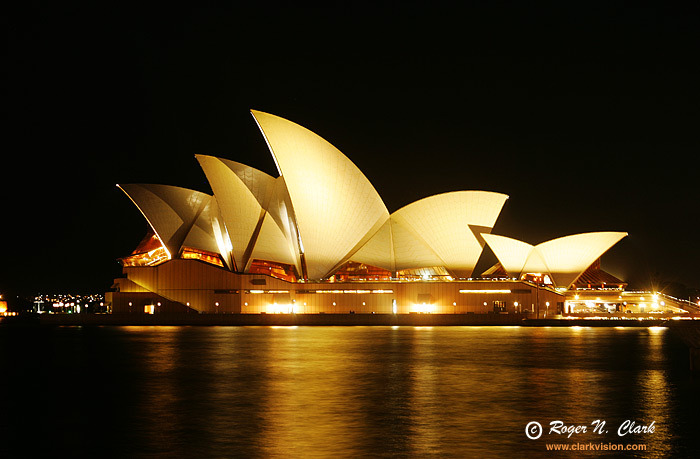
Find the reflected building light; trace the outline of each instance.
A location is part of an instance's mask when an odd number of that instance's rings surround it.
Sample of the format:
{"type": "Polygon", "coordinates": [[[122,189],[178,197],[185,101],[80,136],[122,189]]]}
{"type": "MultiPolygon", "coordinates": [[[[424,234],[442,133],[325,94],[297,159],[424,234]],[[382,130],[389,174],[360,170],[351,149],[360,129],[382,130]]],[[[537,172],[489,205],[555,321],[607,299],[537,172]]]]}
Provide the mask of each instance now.
{"type": "Polygon", "coordinates": [[[435,305],[429,303],[423,302],[424,303],[413,304],[413,305],[410,312],[414,313],[418,313],[429,314],[434,312],[435,310],[435,305]]]}

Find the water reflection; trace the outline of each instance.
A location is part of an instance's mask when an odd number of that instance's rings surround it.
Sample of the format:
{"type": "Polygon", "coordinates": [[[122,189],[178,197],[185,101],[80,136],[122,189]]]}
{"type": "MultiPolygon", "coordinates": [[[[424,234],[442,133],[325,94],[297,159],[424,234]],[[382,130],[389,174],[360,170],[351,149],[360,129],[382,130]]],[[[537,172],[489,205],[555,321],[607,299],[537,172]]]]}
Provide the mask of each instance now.
{"type": "Polygon", "coordinates": [[[686,372],[687,357],[678,357],[684,350],[666,329],[480,327],[117,327],[93,330],[59,329],[51,337],[54,345],[69,349],[79,362],[86,361],[85,372],[99,372],[109,386],[98,416],[89,422],[103,423],[99,444],[112,443],[116,455],[236,456],[257,457],[459,456],[478,457],[541,457],[547,442],[645,442],[650,450],[644,457],[681,456],[688,452],[696,412],[689,402],[699,383],[686,372]],[[573,439],[550,437],[534,441],[526,439],[523,427],[531,421],[589,425],[596,419],[605,420],[610,433],[601,437],[589,434],[573,439]],[[617,426],[626,419],[657,426],[654,435],[616,437],[617,426]],[[97,352],[101,359],[84,357],[97,352]]]}
{"type": "Polygon", "coordinates": [[[656,427],[654,435],[650,436],[647,444],[656,457],[669,457],[671,450],[670,446],[674,425],[669,412],[669,408],[671,384],[667,377],[668,370],[664,368],[663,335],[667,329],[656,327],[649,327],[647,336],[641,335],[639,340],[644,340],[644,358],[647,363],[645,370],[639,373],[636,385],[639,389],[638,396],[638,405],[640,413],[639,422],[647,426],[653,421],[656,427]]]}

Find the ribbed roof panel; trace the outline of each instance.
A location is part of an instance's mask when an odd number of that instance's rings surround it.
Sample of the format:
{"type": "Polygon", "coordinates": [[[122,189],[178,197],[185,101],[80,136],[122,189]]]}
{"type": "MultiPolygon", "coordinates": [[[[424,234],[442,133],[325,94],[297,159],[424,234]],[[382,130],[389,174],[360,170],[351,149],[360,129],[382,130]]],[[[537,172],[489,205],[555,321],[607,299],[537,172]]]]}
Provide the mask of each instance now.
{"type": "Polygon", "coordinates": [[[358,168],[340,151],[321,137],[305,128],[285,119],[259,111],[251,111],[265,138],[289,192],[306,262],[308,277],[314,279],[324,278],[340,261],[344,259],[380,220],[388,218],[388,211],[375,189],[358,168]]]}

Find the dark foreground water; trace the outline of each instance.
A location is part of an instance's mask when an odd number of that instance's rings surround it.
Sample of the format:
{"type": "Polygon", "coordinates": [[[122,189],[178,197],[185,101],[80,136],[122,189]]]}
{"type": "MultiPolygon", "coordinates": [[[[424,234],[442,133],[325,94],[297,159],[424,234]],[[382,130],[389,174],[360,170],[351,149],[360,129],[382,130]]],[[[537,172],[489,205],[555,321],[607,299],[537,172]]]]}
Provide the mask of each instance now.
{"type": "Polygon", "coordinates": [[[260,457],[552,457],[601,456],[600,452],[555,453],[546,451],[546,443],[644,444],[648,451],[623,454],[632,457],[697,457],[700,381],[689,373],[686,347],[667,329],[459,327],[4,327],[0,327],[2,448],[9,456],[66,453],[85,456],[260,457]],[[654,421],[654,433],[618,437],[617,428],[626,419],[645,426],[654,421]],[[587,432],[572,436],[549,434],[550,421],[587,426],[587,432]],[[530,421],[542,423],[545,433],[537,440],[529,440],[524,431],[530,421]],[[591,432],[595,419],[607,422],[602,435],[591,432]]]}

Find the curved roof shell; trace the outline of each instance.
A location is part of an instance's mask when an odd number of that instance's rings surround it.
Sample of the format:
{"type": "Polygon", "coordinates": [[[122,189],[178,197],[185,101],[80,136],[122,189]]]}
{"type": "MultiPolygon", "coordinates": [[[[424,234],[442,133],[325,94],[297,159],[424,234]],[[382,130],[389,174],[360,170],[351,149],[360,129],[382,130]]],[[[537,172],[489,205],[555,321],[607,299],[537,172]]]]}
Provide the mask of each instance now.
{"type": "Polygon", "coordinates": [[[289,245],[289,238],[268,212],[273,198],[278,196],[278,181],[270,175],[249,166],[233,161],[206,155],[196,155],[217,199],[221,214],[230,237],[233,258],[237,270],[245,272],[254,258],[269,259],[293,265],[298,264],[289,245]]]}
{"type": "Polygon", "coordinates": [[[612,232],[589,233],[564,237],[534,246],[514,239],[490,234],[508,196],[504,194],[484,191],[458,191],[431,196],[412,203],[391,214],[370,182],[348,158],[329,142],[302,126],[274,115],[252,110],[252,114],[270,150],[280,175],[275,177],[238,162],[206,155],[195,155],[213,190],[214,196],[192,190],[164,185],[133,184],[120,187],[138,207],[162,242],[170,258],[177,257],[185,246],[221,254],[229,270],[248,272],[254,259],[290,264],[307,279],[325,279],[348,261],[363,263],[394,272],[432,267],[444,267],[455,277],[470,277],[487,242],[507,272],[515,275],[526,272],[549,272],[558,285],[569,285],[597,258],[627,234],[612,232]]]}
{"type": "Polygon", "coordinates": [[[410,204],[394,212],[378,232],[362,247],[349,258],[353,261],[369,264],[393,271],[434,266],[443,266],[457,277],[470,277],[483,249],[484,242],[480,235],[491,230],[507,198],[505,194],[482,191],[459,191],[446,193],[425,198],[410,204]]]}
{"type": "Polygon", "coordinates": [[[155,233],[162,243],[170,259],[178,255],[184,246],[192,247],[212,252],[219,253],[212,221],[218,217],[218,212],[215,201],[212,196],[197,191],[174,186],[153,184],[126,184],[117,185],[132,201],[142,213],[155,233]]]}
{"type": "MultiPolygon", "coordinates": [[[[479,234],[491,231],[508,196],[504,194],[484,191],[458,191],[431,196],[412,203],[396,211],[391,217],[393,222],[408,228],[428,247],[434,252],[442,263],[436,263],[431,266],[443,266],[459,277],[469,277],[473,270],[482,252],[484,243],[479,234]]],[[[397,259],[398,269],[405,269],[410,260],[397,259]]]]}
{"type": "Polygon", "coordinates": [[[509,275],[516,276],[526,273],[549,273],[557,286],[568,287],[594,262],[614,245],[628,234],[624,232],[592,232],[567,236],[544,242],[535,246],[526,243],[515,239],[497,235],[483,234],[485,240],[509,275]]]}
{"type": "Polygon", "coordinates": [[[319,279],[327,276],[339,262],[345,258],[371,230],[378,230],[388,217],[388,212],[382,200],[370,182],[348,158],[330,143],[311,131],[288,120],[269,114],[253,110],[252,114],[265,138],[281,176],[284,178],[296,219],[301,248],[306,262],[308,278],[319,279]]]}
{"type": "MultiPolygon", "coordinates": [[[[253,186],[258,195],[265,195],[265,181],[262,175],[246,171],[245,166],[239,163],[205,155],[197,155],[196,157],[205,174],[216,197],[223,220],[230,237],[234,264],[238,270],[242,270],[246,263],[246,256],[252,249],[249,245],[264,216],[263,209],[258,198],[248,186],[253,186]]],[[[268,176],[271,182],[275,180],[268,176]]]]}
{"type": "Polygon", "coordinates": [[[529,244],[519,240],[503,236],[491,234],[483,234],[482,236],[488,245],[497,257],[499,261],[507,273],[512,276],[517,276],[522,273],[527,260],[534,247],[529,244]]]}

